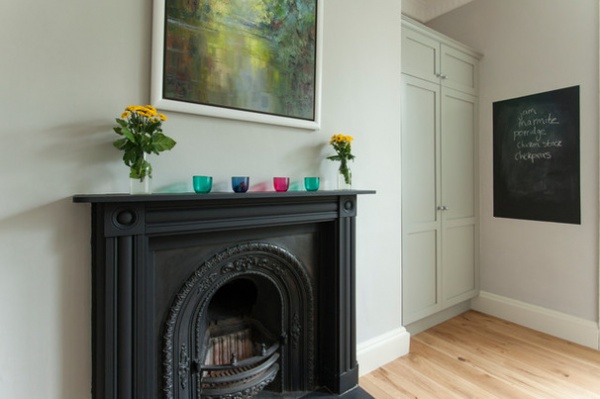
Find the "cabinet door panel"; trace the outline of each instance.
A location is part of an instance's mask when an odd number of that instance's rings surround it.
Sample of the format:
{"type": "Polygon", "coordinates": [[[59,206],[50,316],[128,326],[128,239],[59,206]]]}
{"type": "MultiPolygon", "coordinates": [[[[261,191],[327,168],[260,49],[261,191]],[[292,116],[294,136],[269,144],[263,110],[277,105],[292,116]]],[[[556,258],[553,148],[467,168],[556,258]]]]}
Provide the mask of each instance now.
{"type": "Polygon", "coordinates": [[[403,323],[407,324],[420,319],[436,312],[440,306],[439,299],[440,289],[439,284],[441,242],[440,238],[441,220],[437,206],[441,197],[438,177],[440,169],[439,158],[439,145],[440,89],[439,85],[403,74],[402,163],[403,205],[402,209],[403,225],[403,323]]]}
{"type": "Polygon", "coordinates": [[[439,42],[431,38],[409,29],[402,29],[402,72],[407,74],[433,82],[439,83],[440,63],[440,46],[439,42]]]}
{"type": "Polygon", "coordinates": [[[408,234],[404,238],[403,286],[403,323],[407,324],[433,313],[439,308],[438,291],[437,281],[439,280],[438,271],[438,258],[436,249],[438,245],[438,231],[433,230],[408,234]]]}
{"type": "Polygon", "coordinates": [[[475,250],[474,246],[475,240],[475,228],[474,224],[461,225],[445,227],[443,234],[443,266],[443,285],[442,289],[445,306],[449,306],[472,297],[476,289],[475,250]]]}
{"type": "Polygon", "coordinates": [[[441,44],[441,73],[443,76],[442,84],[446,87],[452,88],[470,94],[476,94],[478,89],[477,79],[478,73],[478,61],[475,57],[449,46],[441,44]]]}
{"type": "Polygon", "coordinates": [[[437,145],[439,130],[439,86],[422,80],[409,77],[404,77],[402,135],[402,168],[403,190],[403,222],[411,226],[420,223],[430,223],[438,221],[438,213],[436,209],[440,197],[437,177],[439,172],[438,155],[439,149],[437,145]]]}
{"type": "Polygon", "coordinates": [[[441,137],[442,145],[442,203],[449,209],[443,213],[445,220],[452,220],[475,217],[476,207],[475,200],[476,196],[475,189],[476,180],[475,159],[476,107],[476,98],[459,92],[443,88],[442,93],[442,126],[443,132],[441,137]]]}

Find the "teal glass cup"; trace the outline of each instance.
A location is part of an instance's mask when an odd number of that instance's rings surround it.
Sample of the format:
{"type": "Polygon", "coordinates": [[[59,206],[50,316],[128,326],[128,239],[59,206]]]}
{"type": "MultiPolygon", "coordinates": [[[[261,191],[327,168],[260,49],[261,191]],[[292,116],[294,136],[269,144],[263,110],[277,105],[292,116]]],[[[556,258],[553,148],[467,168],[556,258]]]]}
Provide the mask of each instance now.
{"type": "Polygon", "coordinates": [[[305,177],[304,180],[304,184],[306,191],[317,191],[319,188],[320,182],[320,178],[318,177],[305,177]]]}
{"type": "Polygon", "coordinates": [[[212,183],[213,179],[212,176],[204,176],[196,175],[198,176],[193,176],[193,187],[195,192],[198,193],[208,193],[211,191],[212,187],[212,183]]]}

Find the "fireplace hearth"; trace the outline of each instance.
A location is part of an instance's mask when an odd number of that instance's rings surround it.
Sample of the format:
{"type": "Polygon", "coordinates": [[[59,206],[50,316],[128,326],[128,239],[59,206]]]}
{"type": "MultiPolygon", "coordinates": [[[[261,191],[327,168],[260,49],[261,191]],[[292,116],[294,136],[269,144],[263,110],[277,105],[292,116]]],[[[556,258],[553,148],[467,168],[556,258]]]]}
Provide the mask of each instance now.
{"type": "Polygon", "coordinates": [[[366,399],[372,397],[358,387],[358,366],[356,359],[354,280],[355,233],[357,196],[374,191],[344,191],[228,194],[76,195],[73,202],[92,204],[92,394],[95,399],[163,398],[168,399],[330,398],[366,399]]]}

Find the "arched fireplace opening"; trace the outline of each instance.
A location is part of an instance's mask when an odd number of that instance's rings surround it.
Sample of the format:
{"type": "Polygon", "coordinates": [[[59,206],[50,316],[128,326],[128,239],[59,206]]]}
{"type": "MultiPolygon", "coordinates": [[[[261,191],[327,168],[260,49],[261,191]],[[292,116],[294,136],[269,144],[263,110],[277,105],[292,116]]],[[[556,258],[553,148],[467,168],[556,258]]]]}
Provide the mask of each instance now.
{"type": "Polygon", "coordinates": [[[182,286],[171,308],[165,335],[165,391],[170,398],[185,399],[208,399],[251,398],[264,391],[274,394],[304,392],[314,389],[314,373],[315,339],[313,283],[302,263],[285,248],[271,243],[253,242],[226,248],[201,265],[182,286]]]}
{"type": "MultiPolygon", "coordinates": [[[[277,320],[281,319],[280,310],[281,306],[276,299],[280,296],[272,289],[273,285],[255,276],[251,276],[232,280],[217,291],[210,301],[203,326],[199,331],[202,340],[198,368],[200,381],[199,394],[206,398],[224,398],[241,393],[256,393],[263,390],[278,377],[280,353],[280,343],[278,337],[281,333],[277,320]],[[262,298],[270,298],[270,303],[258,302],[260,291],[262,298]]],[[[278,391],[276,383],[271,389],[278,391]]]]}

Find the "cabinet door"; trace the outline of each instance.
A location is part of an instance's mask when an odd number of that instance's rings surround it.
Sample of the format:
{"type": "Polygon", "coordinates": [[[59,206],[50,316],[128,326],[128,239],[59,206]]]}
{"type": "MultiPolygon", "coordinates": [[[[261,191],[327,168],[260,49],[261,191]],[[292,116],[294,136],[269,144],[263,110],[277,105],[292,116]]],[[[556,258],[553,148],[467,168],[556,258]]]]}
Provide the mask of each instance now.
{"type": "Polygon", "coordinates": [[[402,28],[402,72],[432,82],[439,83],[440,79],[440,42],[408,28],[402,28]]]}
{"type": "Polygon", "coordinates": [[[441,229],[440,212],[436,209],[441,198],[438,178],[440,170],[439,160],[440,108],[440,84],[435,84],[403,74],[402,137],[402,174],[403,262],[402,280],[403,298],[403,323],[407,324],[434,313],[440,309],[440,287],[438,283],[440,279],[441,229]]]}
{"type": "Polygon", "coordinates": [[[470,94],[476,95],[478,91],[478,59],[471,55],[465,52],[441,43],[441,82],[443,86],[464,92],[470,94]]]}
{"type": "Polygon", "coordinates": [[[476,250],[477,234],[477,201],[476,182],[477,178],[476,159],[477,150],[476,146],[477,102],[475,97],[450,89],[442,88],[442,123],[441,146],[442,155],[441,162],[442,204],[445,209],[442,213],[443,230],[442,235],[443,244],[442,287],[443,303],[444,307],[453,305],[474,296],[477,288],[476,250]]]}

